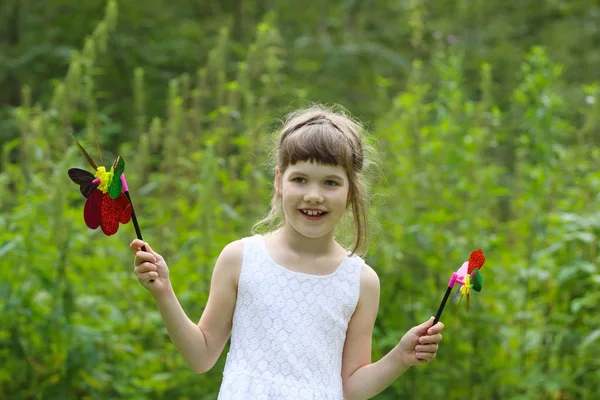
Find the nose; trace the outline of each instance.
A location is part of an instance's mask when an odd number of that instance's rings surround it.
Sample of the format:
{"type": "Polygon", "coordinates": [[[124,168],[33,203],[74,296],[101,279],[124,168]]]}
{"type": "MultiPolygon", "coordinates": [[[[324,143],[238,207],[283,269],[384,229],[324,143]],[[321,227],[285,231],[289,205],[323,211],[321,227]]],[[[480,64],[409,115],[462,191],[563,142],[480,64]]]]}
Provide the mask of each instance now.
{"type": "Polygon", "coordinates": [[[323,196],[320,191],[316,187],[312,186],[310,186],[304,196],[304,201],[312,203],[320,203],[324,200],[323,196]]]}

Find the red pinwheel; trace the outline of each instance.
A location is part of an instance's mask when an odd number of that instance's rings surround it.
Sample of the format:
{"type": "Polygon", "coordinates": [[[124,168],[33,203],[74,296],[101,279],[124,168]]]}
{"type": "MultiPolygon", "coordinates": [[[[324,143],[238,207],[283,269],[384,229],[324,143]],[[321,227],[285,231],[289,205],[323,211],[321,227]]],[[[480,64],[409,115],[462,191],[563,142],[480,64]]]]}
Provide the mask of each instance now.
{"type": "Polygon", "coordinates": [[[132,214],[132,208],[128,199],[122,191],[123,183],[124,161],[119,155],[108,173],[104,166],[96,167],[94,163],[91,167],[96,169],[96,174],[94,175],[87,171],[76,168],[69,169],[68,174],[71,180],[80,186],[81,193],[87,198],[84,208],[84,219],[87,226],[91,229],[96,229],[101,226],[103,233],[109,236],[114,234],[118,231],[119,223],[126,224],[130,221],[132,214]]]}
{"type": "MultiPolygon", "coordinates": [[[[118,231],[119,223],[126,224],[132,219],[137,238],[143,240],[131,199],[124,173],[125,161],[118,155],[108,172],[104,166],[98,167],[89,155],[71,133],[72,138],[82,154],[86,159],[91,168],[95,170],[95,174],[78,168],[72,168],[68,170],[68,175],[73,182],[79,185],[80,191],[87,200],[84,206],[84,219],[87,226],[91,229],[101,228],[103,233],[109,236],[114,234],[118,231]]],[[[103,159],[96,139],[101,160],[103,159]]],[[[142,251],[146,251],[146,247],[142,245],[142,251]]]]}
{"type": "Polygon", "coordinates": [[[482,288],[482,278],[480,271],[485,261],[485,257],[481,249],[470,252],[471,253],[468,261],[463,263],[461,267],[457,271],[453,273],[448,284],[447,289],[436,315],[434,322],[434,324],[438,322],[450,294],[455,284],[461,285],[460,289],[457,294],[466,295],[467,311],[469,310],[470,302],[470,290],[472,289],[479,293],[482,288]]]}
{"type": "Polygon", "coordinates": [[[72,168],[68,170],[68,175],[73,182],[79,185],[80,191],[87,200],[84,206],[84,219],[87,226],[91,229],[96,229],[100,226],[103,233],[110,236],[118,232],[119,224],[127,224],[132,218],[138,239],[143,240],[131,201],[124,173],[125,161],[118,155],[108,172],[104,166],[98,167],[80,143],[71,135],[76,145],[91,167],[95,170],[95,174],[78,168],[72,168]]]}

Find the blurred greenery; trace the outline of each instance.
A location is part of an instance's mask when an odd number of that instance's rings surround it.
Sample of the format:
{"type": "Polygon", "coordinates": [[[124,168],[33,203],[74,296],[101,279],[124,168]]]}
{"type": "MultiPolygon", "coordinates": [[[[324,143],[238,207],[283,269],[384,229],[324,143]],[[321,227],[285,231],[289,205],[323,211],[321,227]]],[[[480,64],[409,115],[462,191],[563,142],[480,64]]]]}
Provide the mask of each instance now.
{"type": "Polygon", "coordinates": [[[372,246],[366,258],[382,278],[382,300],[374,336],[374,359],[382,357],[410,327],[435,313],[450,274],[477,247],[486,253],[483,292],[474,294],[468,314],[463,304],[448,303],[442,319],[448,328],[436,362],[411,370],[376,398],[381,399],[595,399],[600,399],[600,243],[600,109],[600,3],[590,0],[501,2],[467,1],[336,1],[275,2],[271,0],[203,2],[153,0],[143,3],[92,0],[78,3],[56,0],[39,3],[5,0],[0,5],[0,317],[0,399],[215,399],[225,357],[208,374],[196,375],[187,368],[169,340],[150,295],[135,281],[128,244],[136,235],[130,223],[109,238],[86,228],[82,218],[83,198],[65,172],[72,167],[88,168],[68,136],[73,132],[98,162],[94,136],[98,134],[104,163],[110,164],[117,153],[124,157],[133,200],[145,239],[168,260],[174,285],[187,314],[196,320],[204,308],[213,263],[225,243],[249,234],[250,227],[266,212],[273,174],[267,159],[277,121],[287,112],[312,102],[341,104],[366,123],[379,149],[384,178],[374,186],[376,222],[372,246]]]}

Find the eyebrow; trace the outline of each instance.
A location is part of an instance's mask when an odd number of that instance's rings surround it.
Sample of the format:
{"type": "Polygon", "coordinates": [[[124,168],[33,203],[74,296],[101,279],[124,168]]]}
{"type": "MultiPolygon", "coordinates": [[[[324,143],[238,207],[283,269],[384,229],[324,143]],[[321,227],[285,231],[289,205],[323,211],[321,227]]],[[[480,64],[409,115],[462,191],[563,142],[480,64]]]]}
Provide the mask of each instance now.
{"type": "MultiPolygon", "coordinates": [[[[345,179],[340,176],[335,174],[331,174],[324,177],[326,179],[334,179],[342,181],[345,181],[343,180],[345,179]]],[[[292,171],[290,175],[293,176],[293,175],[297,175],[304,176],[304,177],[309,176],[308,174],[298,171],[292,171]]]]}

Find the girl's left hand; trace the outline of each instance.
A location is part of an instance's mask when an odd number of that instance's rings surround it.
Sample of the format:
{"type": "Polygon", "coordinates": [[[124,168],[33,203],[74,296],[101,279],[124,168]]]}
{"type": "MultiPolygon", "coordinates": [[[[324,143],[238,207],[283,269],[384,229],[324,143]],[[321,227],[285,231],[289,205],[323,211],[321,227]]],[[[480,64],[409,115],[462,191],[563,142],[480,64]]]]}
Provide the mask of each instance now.
{"type": "Polygon", "coordinates": [[[442,339],[442,334],[440,333],[444,328],[444,324],[440,322],[433,326],[434,317],[431,317],[429,320],[409,330],[402,338],[398,346],[402,362],[407,366],[427,363],[436,358],[439,345],[442,339]]]}

